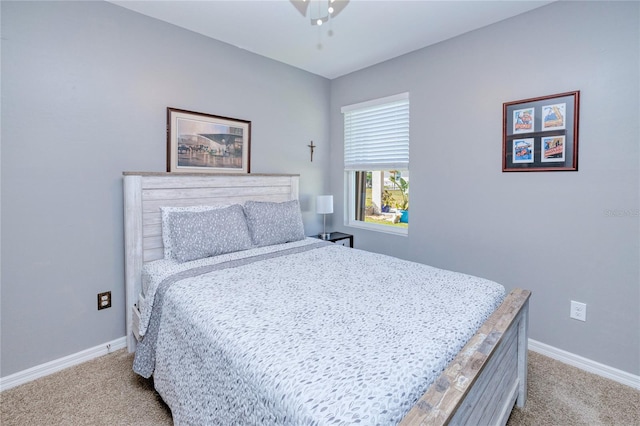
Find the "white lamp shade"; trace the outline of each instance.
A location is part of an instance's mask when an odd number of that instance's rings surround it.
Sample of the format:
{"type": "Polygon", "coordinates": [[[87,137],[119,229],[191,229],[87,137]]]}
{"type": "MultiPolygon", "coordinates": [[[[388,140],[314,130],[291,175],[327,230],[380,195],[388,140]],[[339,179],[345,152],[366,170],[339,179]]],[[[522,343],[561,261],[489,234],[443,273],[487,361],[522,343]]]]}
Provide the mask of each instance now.
{"type": "Polygon", "coordinates": [[[320,195],[322,196],[317,196],[316,211],[319,214],[329,214],[333,213],[333,195],[320,195]]]}

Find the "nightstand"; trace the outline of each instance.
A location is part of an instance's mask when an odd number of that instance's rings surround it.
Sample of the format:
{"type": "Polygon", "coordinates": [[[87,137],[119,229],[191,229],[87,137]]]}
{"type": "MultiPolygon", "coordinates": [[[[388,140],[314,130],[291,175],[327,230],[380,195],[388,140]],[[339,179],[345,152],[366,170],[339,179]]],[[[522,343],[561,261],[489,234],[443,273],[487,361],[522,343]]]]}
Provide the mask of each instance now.
{"type": "MultiPolygon", "coordinates": [[[[353,239],[354,239],[353,235],[340,232],[331,232],[329,238],[324,241],[329,241],[344,246],[353,248],[353,239]]],[[[321,239],[319,235],[314,235],[313,238],[321,239]]]]}

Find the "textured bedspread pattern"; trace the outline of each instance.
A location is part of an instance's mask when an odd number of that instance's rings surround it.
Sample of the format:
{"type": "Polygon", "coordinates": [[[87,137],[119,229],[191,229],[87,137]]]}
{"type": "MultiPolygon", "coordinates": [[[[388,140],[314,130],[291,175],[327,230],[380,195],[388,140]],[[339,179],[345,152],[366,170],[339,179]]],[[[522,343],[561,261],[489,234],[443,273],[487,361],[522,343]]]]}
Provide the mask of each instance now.
{"type": "Polygon", "coordinates": [[[181,270],[177,279],[164,278],[158,286],[148,331],[136,353],[134,369],[145,375],[153,373],[156,388],[171,409],[175,424],[259,424],[308,425],[350,424],[391,425],[400,420],[504,298],[504,287],[484,279],[332,244],[298,244],[295,248],[283,243],[281,254],[259,255],[247,251],[248,261],[233,260],[208,271],[200,266],[197,276],[181,270]]]}

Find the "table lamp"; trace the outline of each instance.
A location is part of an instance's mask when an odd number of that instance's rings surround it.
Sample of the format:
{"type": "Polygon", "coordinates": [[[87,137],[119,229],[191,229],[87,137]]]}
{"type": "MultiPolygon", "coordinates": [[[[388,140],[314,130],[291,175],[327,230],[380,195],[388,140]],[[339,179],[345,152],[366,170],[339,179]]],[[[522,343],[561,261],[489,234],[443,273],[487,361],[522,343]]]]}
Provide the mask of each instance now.
{"type": "Polygon", "coordinates": [[[333,195],[321,195],[317,197],[316,210],[317,214],[323,214],[323,233],[319,235],[321,239],[326,240],[330,239],[330,233],[326,233],[326,214],[333,214],[333,195]]]}

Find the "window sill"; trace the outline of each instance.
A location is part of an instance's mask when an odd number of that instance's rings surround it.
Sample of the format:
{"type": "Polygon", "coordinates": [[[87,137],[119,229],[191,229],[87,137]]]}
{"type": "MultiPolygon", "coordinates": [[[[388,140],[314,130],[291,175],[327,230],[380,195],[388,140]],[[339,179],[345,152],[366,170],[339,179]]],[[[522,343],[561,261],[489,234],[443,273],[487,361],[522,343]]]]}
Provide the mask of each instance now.
{"type": "Polygon", "coordinates": [[[345,226],[385,233],[402,236],[408,236],[408,228],[402,228],[372,223],[368,223],[360,221],[350,221],[346,223],[345,222],[345,226]]]}

